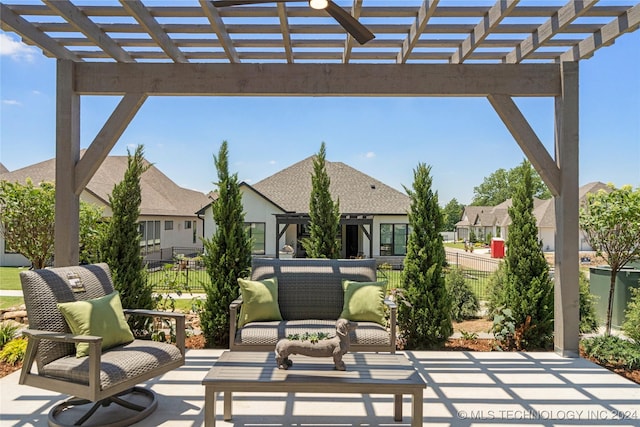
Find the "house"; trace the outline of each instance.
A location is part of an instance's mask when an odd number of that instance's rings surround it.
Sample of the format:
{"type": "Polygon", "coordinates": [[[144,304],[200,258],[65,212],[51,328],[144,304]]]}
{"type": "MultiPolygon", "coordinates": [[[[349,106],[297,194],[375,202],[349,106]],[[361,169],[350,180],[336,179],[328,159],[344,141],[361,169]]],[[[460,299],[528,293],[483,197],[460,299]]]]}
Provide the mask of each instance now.
{"type": "MultiPolygon", "coordinates": [[[[493,237],[508,238],[508,227],[512,223],[507,211],[512,204],[512,199],[495,206],[466,206],[461,219],[456,225],[457,238],[464,240],[471,240],[472,230],[477,241],[483,241],[493,237]]],[[[542,242],[543,251],[555,251],[555,235],[556,231],[555,220],[555,206],[554,199],[543,200],[534,198],[534,208],[533,212],[538,229],[538,237],[542,242]]],[[[594,193],[602,189],[609,191],[609,187],[601,182],[592,182],[579,188],[579,200],[582,205],[588,193],[594,193]]],[[[579,251],[586,251],[592,250],[585,237],[584,233],[580,231],[579,251]]]]}
{"type": "MultiPolygon", "coordinates": [[[[340,235],[343,258],[374,257],[390,263],[398,263],[405,256],[408,234],[408,213],[411,201],[407,195],[341,162],[326,162],[325,167],[331,181],[330,191],[333,201],[338,200],[341,214],[341,228],[340,235]]],[[[308,236],[308,211],[312,185],[313,155],[253,185],[244,182],[240,184],[246,224],[253,241],[253,255],[273,257],[288,256],[305,257],[300,240],[308,236]],[[290,254],[285,250],[290,248],[294,251],[290,254]]],[[[210,205],[197,213],[205,219],[205,237],[212,237],[215,229],[210,205]]]]}
{"type": "MultiPolygon", "coordinates": [[[[172,258],[174,250],[187,253],[201,250],[202,220],[194,213],[208,203],[209,199],[203,193],[179,187],[156,167],[152,165],[141,176],[142,199],[140,209],[139,226],[141,237],[141,252],[147,259],[172,258]]],[[[114,186],[122,180],[128,164],[128,156],[108,156],[92,178],[80,196],[82,200],[101,206],[105,217],[110,217],[112,213],[109,203],[109,196],[114,186]]],[[[55,158],[9,172],[0,173],[0,180],[25,183],[28,177],[35,183],[55,181],[55,158]]],[[[29,261],[21,255],[7,252],[4,240],[0,235],[0,266],[22,266],[29,265],[29,261]]]]}

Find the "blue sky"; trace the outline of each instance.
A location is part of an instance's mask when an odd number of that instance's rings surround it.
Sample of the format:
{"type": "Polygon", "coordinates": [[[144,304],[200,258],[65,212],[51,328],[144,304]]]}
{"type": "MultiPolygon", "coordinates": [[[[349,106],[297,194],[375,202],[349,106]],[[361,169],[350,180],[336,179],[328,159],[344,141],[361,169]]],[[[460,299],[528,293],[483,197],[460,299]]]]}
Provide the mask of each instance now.
{"type": "MultiPolygon", "coordinates": [[[[333,98],[154,97],[148,99],[112,151],[111,155],[126,155],[128,147],[144,144],[147,159],[179,185],[204,192],[213,190],[216,173],[212,160],[223,140],[228,140],[230,151],[230,169],[250,185],[317,152],[322,141],[327,144],[327,160],[343,162],[399,190],[412,184],[413,172],[419,161],[432,166],[433,185],[442,206],[454,197],[463,204],[472,201],[474,187],[498,168],[510,169],[523,161],[524,155],[486,99],[480,98],[333,98]]],[[[580,63],[580,184],[599,181],[640,186],[640,30],[620,37],[614,45],[598,50],[592,58],[580,63]]],[[[0,161],[11,171],[55,156],[55,61],[43,56],[39,50],[22,45],[13,33],[0,33],[0,161]]],[[[86,149],[120,99],[113,97],[82,97],[81,146],[86,149]]],[[[549,99],[515,99],[517,103],[548,150],[553,153],[553,101],[549,99]]]]}

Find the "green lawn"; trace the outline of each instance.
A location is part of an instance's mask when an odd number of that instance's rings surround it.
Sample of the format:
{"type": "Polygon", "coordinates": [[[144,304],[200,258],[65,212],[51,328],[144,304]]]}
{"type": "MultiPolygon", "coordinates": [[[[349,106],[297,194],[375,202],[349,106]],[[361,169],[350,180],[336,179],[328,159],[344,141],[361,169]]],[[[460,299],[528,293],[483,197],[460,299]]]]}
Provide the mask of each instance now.
{"type": "Polygon", "coordinates": [[[0,299],[0,309],[5,309],[18,306],[24,303],[23,297],[5,296],[1,296],[0,299]]]}
{"type": "Polygon", "coordinates": [[[0,267],[0,290],[22,290],[19,277],[19,272],[24,270],[27,268],[19,267],[0,267]]]}

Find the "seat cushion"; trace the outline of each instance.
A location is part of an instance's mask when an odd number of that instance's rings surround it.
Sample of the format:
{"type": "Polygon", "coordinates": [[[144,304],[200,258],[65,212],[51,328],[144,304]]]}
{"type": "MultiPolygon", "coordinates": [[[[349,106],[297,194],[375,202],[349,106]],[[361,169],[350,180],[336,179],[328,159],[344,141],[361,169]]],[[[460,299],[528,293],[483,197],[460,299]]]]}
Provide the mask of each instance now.
{"type": "MultiPolygon", "coordinates": [[[[115,347],[102,353],[100,373],[100,379],[101,389],[106,389],[125,381],[142,376],[168,363],[180,361],[182,357],[179,349],[173,345],[153,341],[135,340],[125,345],[115,347]]],[[[48,376],[83,384],[89,384],[89,358],[76,358],[75,355],[60,358],[44,366],[42,374],[48,376]]]]}
{"type": "MultiPolygon", "coordinates": [[[[235,345],[248,345],[257,346],[274,347],[279,339],[286,338],[290,335],[298,334],[323,332],[331,336],[335,336],[335,320],[296,320],[292,321],[280,321],[258,322],[248,323],[237,331],[235,341],[235,345]]],[[[358,326],[355,330],[351,332],[351,344],[353,345],[390,346],[390,336],[385,327],[373,322],[357,322],[358,326]]]]}

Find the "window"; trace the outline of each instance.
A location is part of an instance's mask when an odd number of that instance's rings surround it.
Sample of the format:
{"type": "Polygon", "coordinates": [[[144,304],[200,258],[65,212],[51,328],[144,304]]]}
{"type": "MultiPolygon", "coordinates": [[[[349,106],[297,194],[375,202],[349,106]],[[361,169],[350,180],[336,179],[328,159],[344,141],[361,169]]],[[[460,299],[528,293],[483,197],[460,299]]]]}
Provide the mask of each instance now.
{"type": "Polygon", "coordinates": [[[406,255],[407,243],[409,232],[409,224],[380,224],[380,256],[401,256],[406,255]]]}
{"type": "Polygon", "coordinates": [[[161,221],[142,221],[138,223],[140,238],[140,244],[141,252],[143,255],[160,250],[160,239],[161,221]]]}
{"type": "Polygon", "coordinates": [[[192,228],[192,224],[191,221],[185,221],[184,225],[185,229],[190,229],[192,228]]]}
{"type": "Polygon", "coordinates": [[[248,235],[251,240],[252,254],[255,255],[265,255],[265,223],[245,223],[245,229],[248,235]]]}
{"type": "Polygon", "coordinates": [[[164,227],[165,231],[169,230],[173,230],[173,221],[171,220],[166,220],[164,223],[164,227]]]}

